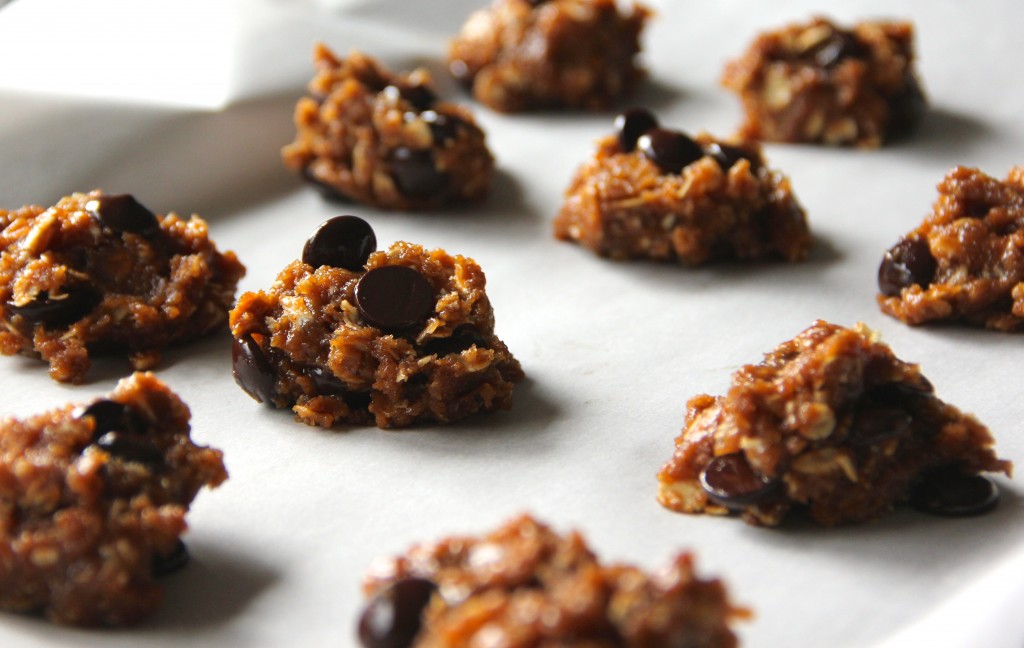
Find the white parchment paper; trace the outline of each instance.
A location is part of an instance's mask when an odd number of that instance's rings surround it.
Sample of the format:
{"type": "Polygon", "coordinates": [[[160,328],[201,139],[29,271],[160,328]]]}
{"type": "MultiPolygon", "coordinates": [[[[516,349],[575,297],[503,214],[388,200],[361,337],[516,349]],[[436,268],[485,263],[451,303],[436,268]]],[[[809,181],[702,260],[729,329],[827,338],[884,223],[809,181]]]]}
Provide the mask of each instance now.
{"type": "MultiPolygon", "coordinates": [[[[317,224],[344,210],[369,219],[382,246],[403,239],[474,257],[486,271],[498,331],[529,375],[511,411],[454,425],[388,433],[372,428],[325,431],[296,424],[288,413],[260,408],[232,383],[227,333],[169,352],[158,374],[191,404],[195,438],[224,450],[231,478],[221,489],[200,494],[189,517],[190,567],[167,579],[166,605],[139,628],[83,632],[12,614],[0,614],[2,646],[353,646],[361,577],[374,557],[453,533],[479,533],[527,510],[562,530],[581,529],[602,558],[655,568],[683,548],[696,552],[701,573],[724,577],[737,601],[756,610],[756,618],[738,629],[746,646],[1018,648],[1024,643],[1024,498],[1015,482],[1001,479],[1005,498],[997,512],[974,520],[933,519],[905,510],[865,526],[826,530],[800,524],[777,530],[751,529],[737,520],[673,515],[655,503],[655,473],[671,453],[689,396],[724,391],[733,372],[822,317],[846,325],[866,321],[906,360],[919,362],[942,398],[976,415],[993,429],[1001,456],[1023,462],[1020,336],[947,327],[911,329],[877,311],[875,273],[883,251],[922,219],[935,197],[935,184],[955,164],[974,165],[1000,177],[1024,158],[1024,90],[1018,68],[1024,57],[1024,4],[1011,0],[852,0],[841,4],[809,0],[650,1],[658,13],[644,38],[651,79],[633,103],[650,106],[670,127],[726,135],[739,123],[738,101],[716,85],[725,60],[740,53],[757,31],[824,12],[842,21],[881,16],[911,18],[918,28],[921,76],[934,108],[914,140],[876,152],[768,145],[769,162],[789,174],[816,236],[814,253],[803,265],[719,266],[694,270],[647,263],[612,263],[552,238],[550,224],[572,172],[610,128],[614,113],[505,115],[474,107],[500,165],[492,196],[482,205],[422,215],[327,204],[282,167],[278,149],[292,138],[291,109],[311,74],[311,45],[321,40],[340,53],[358,47],[397,68],[423,64],[436,71],[442,95],[469,101],[443,73],[444,44],[479,1],[341,0],[123,0],[17,0],[0,11],[0,207],[47,204],[72,191],[131,192],[154,210],[202,214],[220,247],[235,250],[249,269],[241,290],[267,287],[317,224]]],[[[0,415],[23,415],[105,394],[128,369],[123,359],[100,360],[84,386],[56,385],[37,360],[0,357],[0,415]]]]}

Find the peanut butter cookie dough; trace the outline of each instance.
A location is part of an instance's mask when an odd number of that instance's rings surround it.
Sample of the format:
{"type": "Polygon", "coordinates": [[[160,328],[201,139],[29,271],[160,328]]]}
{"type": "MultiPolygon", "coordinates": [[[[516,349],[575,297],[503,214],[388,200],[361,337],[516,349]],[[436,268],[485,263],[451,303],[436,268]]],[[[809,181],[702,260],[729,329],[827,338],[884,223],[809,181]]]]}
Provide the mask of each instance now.
{"type": "Polygon", "coordinates": [[[481,200],[486,195],[493,175],[494,160],[486,145],[484,132],[477,126],[468,108],[439,100],[433,90],[431,77],[425,68],[402,74],[391,73],[373,58],[355,51],[343,60],[323,45],[317,45],[313,54],[317,71],[309,86],[310,95],[299,100],[295,110],[296,140],[282,150],[283,162],[330,197],[348,199],[382,208],[402,210],[433,208],[443,204],[481,200]]]}
{"type": "Polygon", "coordinates": [[[477,100],[498,111],[510,113],[537,109],[560,108],[597,110],[609,107],[629,94],[644,74],[637,63],[640,47],[640,34],[651,13],[646,7],[636,4],[621,12],[615,0],[495,0],[491,6],[474,12],[449,47],[449,68],[453,75],[469,86],[477,100]]]}
{"type": "Polygon", "coordinates": [[[998,500],[997,485],[979,472],[1011,472],[1012,464],[995,456],[990,432],[973,417],[938,399],[917,366],[900,360],[864,326],[849,329],[819,321],[793,339],[782,344],[757,365],[744,366],[735,374],[732,387],[725,396],[698,395],[688,402],[685,426],[676,441],[676,453],[660,473],[659,502],[678,512],[721,514],[737,511],[748,524],[777,526],[792,509],[802,509],[823,526],[858,522],[879,516],[904,501],[928,512],[945,515],[973,515],[993,508],[998,500]]]}
{"type": "Polygon", "coordinates": [[[373,422],[381,428],[402,427],[418,422],[450,423],[475,413],[510,408],[514,383],[524,377],[519,364],[494,332],[494,314],[486,293],[484,272],[473,260],[399,241],[384,251],[376,251],[376,239],[368,223],[354,216],[340,216],[323,223],[307,242],[301,259],[289,264],[278,276],[270,290],[243,294],[231,315],[234,375],[240,386],[256,400],[280,408],[291,407],[301,421],[311,425],[362,424],[373,422]]]}
{"type": "Polygon", "coordinates": [[[914,69],[913,26],[904,22],[862,22],[846,30],[823,18],[816,18],[807,23],[790,25],[780,30],[760,35],[743,56],[727,64],[722,84],[740,96],[746,116],[739,134],[745,138],[784,142],[801,142],[873,148],[907,133],[918,123],[925,113],[926,101],[914,69]]]}
{"type": "Polygon", "coordinates": [[[729,623],[750,616],[748,611],[730,604],[724,585],[718,579],[702,580],[695,575],[693,555],[680,552],[665,569],[653,576],[631,565],[602,565],[578,532],[561,536],[529,516],[522,516],[481,537],[449,537],[436,543],[414,546],[404,555],[374,565],[363,587],[371,598],[360,620],[359,635],[365,648],[458,648],[466,646],[544,646],[587,647],[730,648],[738,645],[729,623]]]}
{"type": "Polygon", "coordinates": [[[787,177],[767,167],[756,142],[723,142],[703,133],[694,139],[681,132],[659,127],[655,116],[645,109],[633,108],[620,115],[616,121],[617,134],[598,140],[595,156],[580,167],[567,190],[563,204],[553,224],[556,238],[577,242],[600,255],[618,259],[646,258],[695,266],[719,260],[752,260],[779,259],[792,262],[804,260],[812,241],[803,210],[794,195],[787,177]]]}
{"type": "Polygon", "coordinates": [[[110,396],[78,408],[70,405],[22,420],[0,419],[0,608],[20,612],[41,612],[54,622],[87,626],[132,624],[156,610],[163,598],[163,589],[153,577],[182,565],[187,554],[179,538],[186,528],[185,514],[200,488],[220,485],[227,477],[220,451],[194,445],[189,436],[189,411],[179,398],[150,373],[138,373],[121,381],[110,396]]]}
{"type": "Polygon", "coordinates": [[[912,325],[941,321],[954,321],[1010,332],[1024,329],[1024,167],[1012,168],[1005,181],[999,181],[974,168],[957,167],[947,174],[938,187],[939,196],[930,215],[917,228],[906,235],[884,255],[878,274],[878,302],[883,312],[912,325]]]}
{"type": "Polygon", "coordinates": [[[53,380],[81,383],[91,365],[90,354],[95,351],[126,351],[135,370],[150,369],[159,363],[161,349],[173,343],[195,339],[223,325],[234,300],[237,283],[246,270],[232,252],[219,253],[208,235],[206,223],[196,216],[186,220],[172,213],[158,217],[129,195],[107,195],[99,191],[64,196],[54,207],[27,206],[15,211],[0,210],[0,354],[37,356],[48,362],[53,380]]]}

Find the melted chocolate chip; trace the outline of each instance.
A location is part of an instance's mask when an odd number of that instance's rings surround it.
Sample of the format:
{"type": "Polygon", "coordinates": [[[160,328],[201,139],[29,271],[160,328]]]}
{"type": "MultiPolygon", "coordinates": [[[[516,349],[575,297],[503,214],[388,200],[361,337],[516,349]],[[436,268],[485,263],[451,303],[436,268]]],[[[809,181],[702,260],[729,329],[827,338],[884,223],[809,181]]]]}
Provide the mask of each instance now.
{"type": "Polygon", "coordinates": [[[411,104],[418,111],[423,111],[428,109],[434,105],[437,101],[437,96],[430,88],[422,84],[401,84],[396,86],[389,86],[389,88],[395,88],[395,92],[403,99],[411,104]]]}
{"type": "Polygon", "coordinates": [[[247,393],[258,402],[270,404],[274,395],[275,381],[274,370],[259,345],[249,334],[239,339],[234,340],[232,351],[232,369],[236,383],[247,393]]]}
{"type": "Polygon", "coordinates": [[[151,562],[151,572],[154,577],[162,577],[183,569],[189,561],[190,557],[187,547],[181,539],[178,539],[176,544],[170,553],[162,555],[153,555],[151,562]]]}
{"type": "Polygon", "coordinates": [[[934,277],[937,267],[937,262],[931,253],[927,240],[920,238],[910,238],[902,240],[886,253],[880,265],[878,273],[878,284],[881,293],[886,296],[898,296],[903,288],[913,285],[928,286],[934,277]]]}
{"type": "Polygon", "coordinates": [[[35,299],[29,303],[17,306],[9,301],[6,305],[13,315],[18,315],[33,324],[40,323],[45,327],[66,326],[80,319],[89,313],[100,300],[98,296],[91,288],[85,287],[72,288],[65,286],[65,293],[59,297],[50,297],[47,291],[42,291],[36,295],[35,299]]]}
{"type": "Polygon", "coordinates": [[[999,502],[999,489],[995,482],[987,476],[963,474],[956,466],[929,471],[912,490],[908,501],[913,508],[929,514],[948,517],[963,517],[983,514],[994,509],[999,502]]]}
{"type": "Polygon", "coordinates": [[[400,192],[405,195],[412,198],[429,198],[442,194],[448,187],[448,175],[436,168],[433,152],[428,149],[411,149],[402,145],[394,150],[390,159],[390,164],[393,178],[400,192]]]}
{"type": "Polygon", "coordinates": [[[851,33],[843,31],[836,31],[829,37],[811,49],[811,54],[815,63],[820,66],[827,68],[832,67],[849,58],[863,58],[868,52],[851,33]]]}
{"type": "Polygon", "coordinates": [[[713,458],[700,474],[700,483],[710,499],[720,505],[733,509],[740,509],[766,497],[777,487],[778,482],[755,472],[742,453],[734,453],[713,458]]]}
{"type": "Polygon", "coordinates": [[[302,254],[302,262],[314,267],[328,266],[357,271],[362,269],[371,253],[376,249],[377,242],[372,228],[364,219],[350,215],[342,215],[330,219],[319,226],[306,242],[302,254]]]}
{"type": "Polygon", "coordinates": [[[101,435],[95,444],[112,456],[125,461],[157,466],[163,463],[164,458],[162,452],[150,439],[134,434],[117,431],[111,431],[101,435]]]}
{"type": "Polygon", "coordinates": [[[658,127],[658,120],[649,110],[642,108],[631,108],[617,116],[614,123],[620,147],[624,153],[632,152],[636,147],[639,137],[647,131],[658,127]]]}
{"type": "Polygon", "coordinates": [[[893,437],[900,436],[910,431],[914,420],[913,412],[917,406],[917,401],[931,393],[903,383],[886,383],[874,387],[864,393],[859,400],[849,432],[850,443],[861,445],[873,444],[893,437]]]}
{"type": "Polygon", "coordinates": [[[734,146],[712,142],[705,147],[705,154],[713,157],[723,171],[727,171],[741,159],[746,159],[750,161],[753,168],[755,161],[748,152],[741,148],[734,146]]]}
{"type": "Polygon", "coordinates": [[[148,427],[140,415],[131,407],[122,403],[107,399],[101,399],[76,411],[74,415],[78,418],[92,418],[94,422],[93,435],[94,440],[98,440],[102,436],[109,432],[119,432],[137,435],[142,435],[146,433],[148,427]]]}
{"type": "Polygon", "coordinates": [[[87,202],[84,208],[105,226],[116,232],[128,232],[146,236],[151,235],[159,231],[159,225],[155,215],[129,194],[102,196],[87,202]]]}
{"type": "Polygon", "coordinates": [[[704,157],[704,152],[700,145],[683,133],[668,129],[656,128],[647,131],[637,139],[637,147],[642,154],[658,166],[664,173],[673,174],[678,174],[688,165],[704,157]]]}
{"type": "Polygon", "coordinates": [[[425,277],[415,269],[404,266],[391,265],[375,268],[364,274],[355,286],[355,299],[356,305],[363,318],[372,325],[387,330],[398,330],[414,326],[426,318],[433,310],[435,302],[434,290],[425,277]]]}
{"type": "Polygon", "coordinates": [[[380,591],[369,601],[360,618],[358,626],[359,639],[365,648],[410,648],[421,628],[423,614],[437,588],[432,581],[421,578],[410,577],[394,582],[380,591]]]}
{"type": "Polygon", "coordinates": [[[432,138],[438,143],[442,143],[456,139],[460,129],[466,125],[465,121],[457,117],[438,113],[432,110],[423,111],[418,117],[427,123],[431,131],[432,138]]]}
{"type": "Polygon", "coordinates": [[[488,342],[483,336],[473,329],[459,329],[450,336],[445,338],[435,338],[428,341],[423,345],[422,350],[423,355],[436,355],[441,357],[451,354],[460,353],[474,346],[480,349],[488,349],[488,342]]]}

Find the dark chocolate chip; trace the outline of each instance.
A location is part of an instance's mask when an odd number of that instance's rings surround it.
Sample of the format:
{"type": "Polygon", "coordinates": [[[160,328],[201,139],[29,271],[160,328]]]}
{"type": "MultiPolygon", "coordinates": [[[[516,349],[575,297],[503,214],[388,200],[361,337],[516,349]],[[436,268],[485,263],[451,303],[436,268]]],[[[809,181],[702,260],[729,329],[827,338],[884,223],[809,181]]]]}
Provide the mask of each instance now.
{"type": "Polygon", "coordinates": [[[428,579],[409,577],[395,582],[382,589],[369,601],[360,618],[358,626],[359,639],[365,648],[410,648],[421,628],[423,614],[438,586],[428,579]]]}
{"type": "Polygon", "coordinates": [[[100,300],[97,294],[90,287],[65,287],[65,293],[58,298],[50,297],[47,291],[42,291],[37,294],[34,300],[26,304],[16,306],[9,301],[6,305],[12,314],[20,316],[32,324],[39,323],[46,327],[69,325],[87,315],[97,304],[100,300]]]}
{"type": "Polygon", "coordinates": [[[103,433],[96,442],[97,446],[113,456],[129,462],[141,463],[151,465],[159,465],[163,463],[164,457],[160,449],[150,440],[140,435],[117,431],[103,433]]]}
{"type": "Polygon", "coordinates": [[[234,340],[232,352],[232,365],[233,373],[236,383],[247,393],[258,402],[270,404],[274,395],[275,381],[274,370],[257,342],[250,335],[246,335],[241,338],[234,340]]]}
{"type": "Polygon", "coordinates": [[[913,285],[928,286],[933,279],[937,268],[937,263],[930,250],[927,240],[920,238],[910,238],[902,240],[886,253],[880,265],[878,273],[878,283],[881,293],[886,296],[898,296],[903,288],[913,285]]]}
{"type": "Polygon", "coordinates": [[[723,171],[727,171],[741,159],[746,159],[751,162],[751,166],[755,167],[755,160],[748,152],[741,148],[731,145],[712,142],[705,147],[705,153],[713,157],[723,171]]]}
{"type": "Polygon", "coordinates": [[[330,219],[320,225],[307,240],[303,248],[302,261],[314,267],[327,266],[342,268],[354,271],[358,271],[362,269],[371,253],[376,250],[376,239],[372,227],[364,220],[354,215],[341,215],[330,219]]]}
{"type": "Polygon", "coordinates": [[[910,133],[922,119],[927,109],[927,101],[916,78],[911,77],[905,87],[899,92],[890,98],[888,102],[890,111],[886,135],[891,139],[897,139],[910,133]]]}
{"type": "Polygon", "coordinates": [[[170,553],[162,555],[153,555],[151,562],[151,572],[154,577],[162,577],[178,571],[184,568],[189,561],[190,557],[187,547],[181,539],[178,539],[175,546],[170,553]]]}
{"type": "Polygon", "coordinates": [[[398,330],[410,327],[422,321],[433,311],[435,300],[433,288],[424,276],[415,269],[398,265],[390,265],[372,269],[361,277],[355,288],[355,297],[356,305],[363,318],[373,325],[386,330],[398,330]]]}
{"type": "Polygon", "coordinates": [[[912,490],[908,501],[913,508],[929,514],[948,517],[964,517],[978,515],[991,511],[997,506],[999,499],[999,490],[997,484],[988,476],[964,474],[956,466],[929,471],[916,485],[912,490]]]}
{"type": "Polygon", "coordinates": [[[844,60],[850,58],[862,58],[868,53],[852,33],[841,31],[836,31],[829,37],[811,49],[811,54],[816,64],[825,68],[833,67],[844,60]]]}
{"type": "Polygon", "coordinates": [[[129,406],[119,402],[107,399],[101,399],[77,410],[74,415],[78,418],[90,417],[94,420],[93,439],[97,440],[107,432],[120,432],[138,435],[144,435],[148,427],[146,423],[136,411],[129,406]]]}
{"type": "Polygon", "coordinates": [[[475,346],[480,349],[488,349],[488,340],[473,329],[459,329],[448,337],[431,339],[424,344],[422,350],[423,355],[436,355],[440,357],[461,352],[475,346]]]}
{"type": "Polygon", "coordinates": [[[755,472],[741,452],[716,457],[711,460],[700,474],[700,483],[710,499],[720,505],[733,509],[740,509],[766,497],[777,487],[778,482],[755,472]]]}
{"type": "Polygon", "coordinates": [[[637,139],[637,147],[642,154],[654,163],[665,173],[678,174],[687,166],[703,157],[704,153],[699,144],[683,133],[668,129],[656,128],[647,131],[637,139]]]}
{"type": "Polygon", "coordinates": [[[406,196],[413,198],[428,198],[442,194],[448,187],[448,175],[436,168],[433,152],[428,149],[412,149],[402,146],[395,149],[390,158],[392,176],[400,192],[406,196]]]}
{"type": "Polygon", "coordinates": [[[104,225],[117,232],[128,232],[146,236],[153,234],[159,230],[159,226],[156,216],[129,194],[122,194],[98,197],[87,202],[85,208],[104,225]]]}
{"type": "Polygon", "coordinates": [[[639,137],[647,131],[658,127],[657,119],[649,110],[642,108],[630,108],[616,117],[614,124],[620,147],[623,152],[632,152],[636,147],[639,137]]]}
{"type": "MultiPolygon", "coordinates": [[[[437,101],[437,96],[430,88],[422,84],[401,84],[390,86],[400,97],[411,104],[418,111],[423,111],[432,107],[437,101]]],[[[387,87],[384,92],[391,92],[387,87]]]]}
{"type": "Polygon", "coordinates": [[[919,400],[926,397],[930,392],[931,384],[925,383],[927,389],[923,389],[903,383],[886,383],[872,387],[861,396],[857,403],[849,433],[851,443],[861,445],[873,444],[894,437],[903,435],[910,430],[914,420],[913,412],[917,409],[919,400]]]}
{"type": "Polygon", "coordinates": [[[303,368],[303,372],[312,380],[318,393],[324,395],[339,395],[347,393],[347,389],[344,383],[328,369],[318,366],[310,365],[303,368]]]}
{"type": "Polygon", "coordinates": [[[428,110],[421,113],[418,117],[428,124],[434,141],[438,143],[442,143],[456,139],[460,129],[466,125],[465,121],[457,117],[438,113],[432,110],[428,110]]]}

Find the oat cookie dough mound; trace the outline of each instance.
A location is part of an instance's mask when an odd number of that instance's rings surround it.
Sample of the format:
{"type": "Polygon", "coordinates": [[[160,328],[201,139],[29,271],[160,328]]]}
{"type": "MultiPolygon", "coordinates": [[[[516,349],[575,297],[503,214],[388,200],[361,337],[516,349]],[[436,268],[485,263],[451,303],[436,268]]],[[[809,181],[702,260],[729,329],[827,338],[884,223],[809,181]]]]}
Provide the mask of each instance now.
{"type": "Polygon", "coordinates": [[[939,196],[932,213],[917,228],[906,235],[884,255],[878,274],[878,303],[884,312],[913,326],[938,321],[955,321],[1009,332],[1024,329],[1024,167],[1013,167],[1005,181],[1000,181],[972,168],[956,167],[938,185],[939,196]]]}
{"type": "Polygon", "coordinates": [[[808,23],[791,25],[759,36],[743,56],[727,64],[722,84],[740,96],[747,117],[740,130],[741,137],[770,141],[819,143],[829,145],[873,148],[908,133],[924,116],[926,101],[914,69],[913,26],[904,22],[862,22],[847,30],[821,18],[816,18],[808,23]]]}
{"type": "Polygon", "coordinates": [[[449,47],[449,67],[454,76],[469,86],[477,100],[496,110],[509,113],[536,109],[559,108],[596,110],[609,107],[628,94],[644,75],[637,63],[640,34],[651,12],[642,5],[634,4],[620,12],[616,0],[495,0],[491,6],[473,13],[449,47]]]}
{"type": "Polygon", "coordinates": [[[683,432],[677,439],[675,454],[659,474],[659,501],[669,509],[685,513],[740,514],[748,524],[777,526],[792,509],[804,510],[818,523],[828,526],[871,519],[906,501],[923,511],[943,515],[972,515],[992,509],[998,500],[997,485],[979,472],[1011,472],[1012,464],[995,456],[990,432],[973,417],[936,398],[932,386],[915,365],[900,360],[863,325],[850,329],[820,321],[766,355],[762,364],[744,366],[734,375],[732,388],[723,396],[698,395],[690,400],[683,432]]]}
{"type": "Polygon", "coordinates": [[[400,241],[378,252],[373,231],[365,221],[354,216],[339,216],[322,224],[306,243],[302,258],[285,267],[269,290],[243,294],[230,317],[235,340],[233,358],[235,381],[256,400],[280,408],[292,408],[302,422],[328,427],[339,423],[362,424],[373,422],[381,428],[402,427],[418,422],[449,423],[479,412],[510,408],[514,383],[524,377],[519,364],[494,332],[494,314],[486,293],[484,273],[474,260],[400,241]]]}
{"type": "Polygon", "coordinates": [[[57,623],[85,625],[128,625],[155,611],[163,599],[163,590],[154,577],[183,565],[188,556],[179,538],[186,528],[185,514],[200,488],[217,486],[227,478],[220,451],[194,445],[189,436],[189,411],[182,401],[150,373],[137,373],[121,381],[110,396],[77,408],[70,405],[22,420],[0,419],[0,608],[21,612],[41,612],[57,623]]]}
{"type": "Polygon", "coordinates": [[[486,145],[484,132],[478,127],[467,108],[438,100],[426,69],[400,74],[390,72],[374,59],[356,51],[342,60],[321,44],[313,51],[317,73],[309,85],[310,96],[300,99],[295,109],[296,140],[282,150],[283,162],[331,198],[348,199],[387,209],[426,209],[445,204],[480,200],[487,194],[495,162],[486,145]]]}
{"type": "Polygon", "coordinates": [[[466,646],[552,646],[585,648],[724,648],[738,645],[729,623],[749,616],[749,611],[732,605],[720,580],[702,580],[695,575],[691,554],[679,553],[666,568],[652,575],[628,564],[603,565],[576,532],[561,536],[529,516],[522,516],[482,537],[449,537],[436,543],[414,546],[404,555],[376,564],[363,585],[370,599],[359,624],[359,636],[365,648],[460,648],[466,646]]]}
{"type": "Polygon", "coordinates": [[[600,255],[617,259],[646,258],[695,266],[721,260],[747,261],[776,259],[793,262],[804,260],[812,241],[803,210],[796,199],[786,176],[767,167],[759,146],[753,142],[726,143],[703,133],[694,139],[681,132],[659,127],[656,118],[646,109],[631,108],[616,119],[617,134],[598,140],[596,155],[577,170],[553,225],[556,238],[577,242],[600,255]]]}
{"type": "Polygon", "coordinates": [[[126,351],[135,369],[150,369],[159,363],[161,349],[173,343],[195,339],[223,325],[234,300],[237,282],[246,271],[232,252],[219,252],[209,238],[206,223],[196,216],[186,220],[172,213],[157,217],[129,195],[109,195],[95,191],[62,198],[54,207],[27,206],[15,211],[0,210],[0,354],[38,356],[50,364],[50,377],[63,382],[81,383],[91,365],[90,354],[94,351],[126,351]]]}

